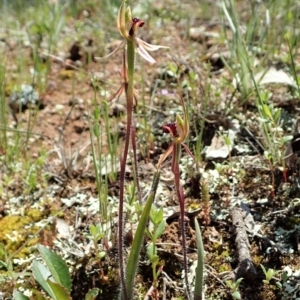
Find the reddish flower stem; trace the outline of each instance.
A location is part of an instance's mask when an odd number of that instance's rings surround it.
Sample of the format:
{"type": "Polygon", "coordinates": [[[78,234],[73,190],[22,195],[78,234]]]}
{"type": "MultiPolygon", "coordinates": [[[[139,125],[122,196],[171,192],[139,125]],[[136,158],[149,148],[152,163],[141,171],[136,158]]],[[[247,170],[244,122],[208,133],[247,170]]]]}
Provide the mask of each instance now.
{"type": "MultiPolygon", "coordinates": [[[[125,279],[125,273],[124,266],[125,268],[124,259],[124,237],[123,233],[124,223],[124,190],[126,166],[129,147],[130,140],[131,136],[131,128],[133,108],[132,101],[127,101],[127,116],[126,135],[122,158],[120,168],[120,190],[119,201],[120,199],[119,206],[119,218],[118,223],[119,221],[118,234],[118,244],[119,248],[118,251],[120,266],[120,271],[121,291],[124,300],[128,300],[125,279]]],[[[127,94],[128,84],[126,83],[125,88],[126,96],[127,94]]]]}
{"type": "Polygon", "coordinates": [[[183,265],[184,263],[185,280],[187,297],[188,299],[192,299],[190,287],[188,280],[188,271],[187,248],[186,238],[185,221],[185,205],[184,207],[185,202],[183,189],[181,185],[180,184],[180,173],[179,164],[181,153],[181,146],[183,146],[179,143],[173,143],[172,169],[172,170],[174,174],[174,179],[175,187],[180,207],[180,227],[182,239],[183,265]]]}
{"type": "Polygon", "coordinates": [[[126,77],[124,84],[125,88],[126,99],[127,105],[127,114],[126,135],[120,169],[120,186],[119,209],[119,213],[118,242],[119,246],[118,252],[120,268],[120,276],[121,288],[122,300],[129,300],[128,298],[126,285],[125,274],[124,251],[124,238],[123,234],[124,222],[124,204],[125,176],[127,159],[131,137],[132,121],[133,109],[134,93],[133,82],[134,68],[135,50],[133,41],[127,40],[127,54],[125,58],[125,49],[123,56],[123,66],[126,65],[125,59],[127,58],[128,74],[128,82],[126,77]]]}

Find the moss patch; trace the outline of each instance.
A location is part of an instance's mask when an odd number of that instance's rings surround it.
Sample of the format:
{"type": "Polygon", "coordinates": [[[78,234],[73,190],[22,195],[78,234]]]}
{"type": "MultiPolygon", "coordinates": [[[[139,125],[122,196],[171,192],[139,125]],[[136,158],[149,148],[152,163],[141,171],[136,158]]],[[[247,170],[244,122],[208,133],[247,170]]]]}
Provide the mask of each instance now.
{"type": "Polygon", "coordinates": [[[18,251],[14,257],[15,258],[25,258],[30,252],[30,247],[37,244],[38,237],[34,237],[40,228],[35,225],[35,223],[43,218],[43,214],[37,209],[29,209],[26,216],[15,216],[17,215],[6,216],[0,220],[0,243],[4,243],[6,250],[10,255],[18,251]],[[23,248],[20,250],[21,246],[23,248]]]}

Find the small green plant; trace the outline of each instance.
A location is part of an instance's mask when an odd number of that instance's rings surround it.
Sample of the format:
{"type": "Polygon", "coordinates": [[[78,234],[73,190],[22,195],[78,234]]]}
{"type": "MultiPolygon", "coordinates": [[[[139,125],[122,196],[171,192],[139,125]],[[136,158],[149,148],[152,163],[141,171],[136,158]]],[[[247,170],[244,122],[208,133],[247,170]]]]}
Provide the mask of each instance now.
{"type": "MultiPolygon", "coordinates": [[[[232,32],[233,38],[232,42],[228,43],[232,55],[231,59],[232,63],[227,62],[223,57],[223,62],[230,71],[235,79],[238,86],[241,92],[241,99],[247,99],[251,92],[252,88],[249,71],[248,69],[248,65],[253,66],[253,58],[250,57],[247,48],[247,46],[243,38],[236,9],[236,5],[235,0],[230,0],[226,1],[222,1],[222,6],[223,12],[232,32]]],[[[226,35],[225,25],[224,30],[226,35]]],[[[227,37],[228,41],[230,39],[227,37]]]]}
{"type": "Polygon", "coordinates": [[[4,268],[5,269],[9,272],[13,272],[13,265],[9,255],[8,254],[5,248],[4,244],[0,243],[0,269],[4,268]]]}
{"type": "Polygon", "coordinates": [[[281,115],[281,108],[275,108],[273,104],[270,101],[271,95],[269,91],[265,90],[259,92],[256,105],[258,109],[259,117],[259,122],[258,126],[261,128],[260,132],[262,136],[261,143],[263,147],[265,156],[268,160],[272,160],[273,165],[279,165],[282,161],[282,155],[280,147],[284,146],[282,141],[283,137],[283,132],[280,119],[281,115]]]}
{"type": "Polygon", "coordinates": [[[0,284],[2,283],[6,283],[10,281],[15,284],[16,283],[18,278],[27,276],[31,276],[31,273],[25,270],[21,272],[17,272],[14,270],[13,259],[13,255],[10,255],[3,243],[0,243],[0,271],[1,269],[0,278],[0,284]]]}
{"type": "Polygon", "coordinates": [[[108,110],[108,102],[103,101],[100,108],[96,103],[89,119],[90,135],[93,165],[95,172],[96,182],[99,201],[100,223],[102,227],[101,228],[106,238],[106,230],[108,230],[106,225],[109,221],[108,204],[108,193],[109,183],[112,183],[116,181],[117,171],[117,155],[118,135],[117,130],[114,131],[110,129],[108,110]],[[104,125],[104,130],[99,122],[100,119],[104,120],[104,125]],[[103,149],[107,147],[108,153],[104,153],[103,149]]]}
{"type": "Polygon", "coordinates": [[[267,270],[265,268],[261,263],[260,265],[265,275],[265,279],[263,281],[264,284],[269,285],[271,280],[275,278],[275,277],[279,272],[280,271],[275,271],[275,270],[271,268],[267,270]]]}
{"type": "MultiPolygon", "coordinates": [[[[33,275],[36,280],[49,296],[54,300],[70,300],[72,299],[70,295],[71,291],[71,278],[68,267],[63,259],[58,255],[47,247],[39,245],[37,247],[46,265],[43,264],[36,260],[32,263],[32,269],[33,275]]],[[[93,289],[89,291],[85,298],[91,300],[95,299],[98,294],[98,289],[93,289]]],[[[14,294],[15,299],[19,300],[25,300],[30,299],[16,290],[15,289],[14,294]]]]}
{"type": "Polygon", "coordinates": [[[47,176],[41,172],[42,169],[45,164],[47,158],[47,154],[45,151],[41,151],[39,156],[36,160],[32,162],[32,161],[28,159],[24,161],[24,166],[26,171],[25,178],[23,179],[26,186],[26,190],[30,193],[36,190],[39,186],[43,186],[46,185],[46,178],[47,176]]]}
{"type": "Polygon", "coordinates": [[[271,176],[271,194],[274,199],[275,195],[274,189],[275,181],[274,168],[278,167],[284,172],[284,162],[283,155],[284,151],[283,148],[286,141],[283,136],[283,131],[281,121],[281,108],[275,108],[273,104],[269,101],[271,96],[270,92],[266,90],[262,91],[259,91],[258,86],[254,82],[256,89],[257,95],[256,106],[258,110],[259,115],[258,122],[258,126],[260,130],[261,137],[260,142],[264,151],[264,157],[267,159],[270,166],[271,176]]]}
{"type": "MultiPolygon", "coordinates": [[[[98,242],[102,239],[106,240],[105,237],[106,237],[105,233],[102,229],[101,223],[96,225],[91,224],[89,230],[90,228],[90,235],[88,235],[88,237],[92,242],[93,240],[95,250],[97,253],[98,246],[98,242]]],[[[101,260],[106,254],[106,252],[105,251],[101,251],[97,254],[100,259],[101,260]]]]}
{"type": "Polygon", "coordinates": [[[158,299],[158,277],[162,271],[162,267],[161,263],[157,254],[157,250],[156,243],[158,238],[162,235],[164,231],[166,226],[166,222],[163,218],[163,209],[157,209],[153,204],[149,216],[150,220],[150,224],[146,231],[147,236],[149,237],[151,241],[147,248],[147,254],[150,262],[152,266],[153,281],[150,295],[155,298],[153,299],[158,299]]]}
{"type": "Polygon", "coordinates": [[[54,300],[70,300],[71,284],[71,279],[68,268],[64,260],[59,256],[51,250],[41,245],[38,245],[37,248],[45,262],[46,266],[36,260],[33,262],[32,267],[33,275],[36,280],[50,297],[54,300]]]}
{"type": "Polygon", "coordinates": [[[243,279],[244,278],[239,278],[239,279],[235,281],[231,280],[227,280],[226,283],[227,287],[231,290],[231,294],[233,298],[238,300],[242,299],[241,296],[240,292],[238,291],[239,287],[240,284],[243,279]]]}

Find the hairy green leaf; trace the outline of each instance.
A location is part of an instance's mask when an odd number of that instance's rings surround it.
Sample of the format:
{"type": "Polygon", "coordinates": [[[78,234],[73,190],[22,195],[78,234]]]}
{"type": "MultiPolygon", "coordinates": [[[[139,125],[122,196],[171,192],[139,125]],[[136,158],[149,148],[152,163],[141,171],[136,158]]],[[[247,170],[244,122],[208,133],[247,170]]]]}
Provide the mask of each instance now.
{"type": "Polygon", "coordinates": [[[37,247],[48,267],[55,281],[60,284],[67,289],[68,292],[72,291],[71,290],[71,279],[68,267],[63,259],[47,247],[40,245],[37,246],[37,247]]]}
{"type": "Polygon", "coordinates": [[[34,277],[36,280],[42,287],[53,300],[60,300],[56,298],[51,288],[47,282],[47,279],[52,276],[48,268],[40,262],[34,261],[32,265],[32,269],[34,277]]]}
{"type": "Polygon", "coordinates": [[[50,287],[56,298],[56,299],[61,300],[72,300],[72,299],[69,294],[65,287],[64,287],[58,283],[52,281],[48,279],[47,282],[50,287]]]}

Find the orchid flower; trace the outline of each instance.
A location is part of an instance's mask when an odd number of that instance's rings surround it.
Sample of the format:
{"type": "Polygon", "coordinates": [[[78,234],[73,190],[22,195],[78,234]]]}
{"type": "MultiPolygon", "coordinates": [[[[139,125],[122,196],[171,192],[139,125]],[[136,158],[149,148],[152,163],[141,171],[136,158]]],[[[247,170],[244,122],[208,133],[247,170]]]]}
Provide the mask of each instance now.
{"type": "Polygon", "coordinates": [[[113,54],[123,46],[124,46],[129,42],[133,42],[135,49],[139,54],[144,59],[154,65],[156,62],[152,56],[147,51],[156,51],[161,48],[165,48],[168,49],[169,47],[158,45],[153,45],[148,43],[137,37],[136,38],[137,29],[144,26],[145,22],[137,18],[132,18],[131,14],[131,10],[129,6],[126,9],[125,5],[125,1],[123,1],[118,13],[117,24],[118,29],[121,35],[124,39],[118,46],[115,50],[105,57],[106,58],[113,54]]]}
{"type": "Polygon", "coordinates": [[[125,41],[120,44],[126,41],[133,41],[135,46],[136,51],[141,55],[144,59],[153,64],[156,62],[153,58],[147,51],[155,51],[161,48],[168,48],[168,47],[157,45],[153,45],[148,43],[137,37],[136,38],[137,29],[144,26],[145,22],[137,18],[131,18],[131,12],[130,7],[125,8],[125,2],[124,0],[119,10],[117,24],[120,34],[124,37],[125,41]]]}
{"type": "MultiPolygon", "coordinates": [[[[167,151],[161,156],[157,165],[158,165],[158,168],[162,163],[174,150],[177,145],[182,145],[189,155],[194,159],[193,155],[187,146],[184,142],[186,139],[189,133],[189,126],[187,113],[185,105],[183,101],[182,99],[182,104],[184,117],[182,118],[178,114],[176,117],[176,122],[169,123],[163,126],[163,132],[172,134],[171,135],[173,140],[173,142],[169,147],[167,151]]],[[[173,162],[172,164],[172,170],[174,169],[173,162]]]]}

